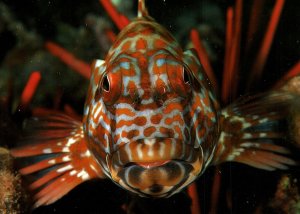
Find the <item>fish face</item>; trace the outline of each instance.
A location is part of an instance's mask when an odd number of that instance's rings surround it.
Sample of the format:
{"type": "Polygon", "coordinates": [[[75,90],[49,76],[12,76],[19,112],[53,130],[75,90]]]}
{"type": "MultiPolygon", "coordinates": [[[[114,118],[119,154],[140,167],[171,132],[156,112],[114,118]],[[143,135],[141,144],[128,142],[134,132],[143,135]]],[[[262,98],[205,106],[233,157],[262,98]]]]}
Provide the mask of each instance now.
{"type": "Polygon", "coordinates": [[[190,124],[191,118],[190,111],[191,105],[190,100],[193,91],[190,73],[184,66],[182,62],[177,59],[165,50],[159,50],[152,55],[145,57],[143,53],[131,59],[130,54],[123,54],[117,59],[122,63],[116,63],[112,70],[119,73],[122,77],[122,92],[116,102],[106,101],[106,107],[114,116],[112,123],[112,152],[109,157],[108,162],[111,178],[123,187],[144,196],[151,196],[164,197],[176,192],[179,188],[188,184],[199,174],[202,168],[203,161],[202,148],[199,146],[195,146],[195,137],[192,133],[190,124]]]}
{"type": "Polygon", "coordinates": [[[166,45],[172,37],[168,34],[163,41],[163,36],[152,35],[142,38],[139,33],[137,38],[121,42],[119,41],[121,48],[112,51],[103,64],[96,63],[91,82],[90,90],[85,109],[84,127],[88,140],[88,145],[92,153],[96,158],[107,176],[124,188],[143,196],[167,197],[179,191],[193,181],[203,172],[211,158],[217,140],[217,119],[216,106],[213,95],[208,85],[206,76],[202,72],[198,58],[190,51],[183,53],[175,41],[167,47],[166,45]],[[157,46],[153,47],[153,44],[163,44],[163,46],[157,46]],[[157,37],[161,42],[154,41],[157,37]]]}
{"type": "Polygon", "coordinates": [[[202,148],[195,149],[189,145],[187,145],[181,140],[174,138],[146,138],[140,140],[131,142],[121,147],[112,155],[111,164],[111,171],[112,179],[125,188],[142,196],[167,197],[177,192],[194,180],[201,170],[203,162],[202,153],[202,148]]]}

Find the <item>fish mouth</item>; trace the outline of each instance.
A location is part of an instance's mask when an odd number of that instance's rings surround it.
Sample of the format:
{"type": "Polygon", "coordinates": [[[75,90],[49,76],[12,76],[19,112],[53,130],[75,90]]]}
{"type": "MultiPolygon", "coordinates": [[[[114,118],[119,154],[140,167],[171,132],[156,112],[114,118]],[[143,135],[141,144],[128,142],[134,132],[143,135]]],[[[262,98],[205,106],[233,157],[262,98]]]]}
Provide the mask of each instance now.
{"type": "Polygon", "coordinates": [[[201,147],[195,148],[180,140],[172,138],[154,138],[150,139],[143,139],[125,144],[112,154],[110,166],[111,170],[111,178],[122,187],[133,192],[137,193],[142,196],[151,197],[167,197],[178,191],[182,186],[182,188],[192,182],[200,172],[202,168],[203,154],[201,147]]]}

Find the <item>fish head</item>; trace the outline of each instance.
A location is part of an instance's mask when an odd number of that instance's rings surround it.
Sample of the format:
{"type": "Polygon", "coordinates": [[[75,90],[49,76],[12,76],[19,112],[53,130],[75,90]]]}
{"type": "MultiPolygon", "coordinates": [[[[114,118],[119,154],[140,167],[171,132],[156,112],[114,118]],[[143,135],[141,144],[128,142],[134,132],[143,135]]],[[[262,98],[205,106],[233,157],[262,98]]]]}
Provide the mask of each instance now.
{"type": "Polygon", "coordinates": [[[168,31],[156,23],[144,19],[132,23],[123,30],[115,42],[104,61],[99,60],[95,61],[93,73],[84,112],[84,128],[89,148],[98,161],[106,175],[122,187],[143,196],[168,197],[179,191],[195,180],[204,170],[210,161],[213,153],[218,135],[217,104],[207,78],[195,53],[191,50],[184,52],[168,31]]]}

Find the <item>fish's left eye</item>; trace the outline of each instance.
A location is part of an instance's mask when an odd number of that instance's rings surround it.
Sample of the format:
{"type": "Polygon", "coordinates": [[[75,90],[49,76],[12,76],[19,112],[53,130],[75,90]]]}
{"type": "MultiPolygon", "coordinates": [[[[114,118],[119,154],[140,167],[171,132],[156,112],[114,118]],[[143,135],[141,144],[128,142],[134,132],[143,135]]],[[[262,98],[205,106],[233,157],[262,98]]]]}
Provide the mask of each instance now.
{"type": "Polygon", "coordinates": [[[109,92],[110,90],[110,83],[107,75],[106,74],[103,78],[102,84],[102,88],[104,91],[109,92]]]}
{"type": "Polygon", "coordinates": [[[184,68],[182,72],[183,74],[182,73],[184,83],[188,85],[191,85],[192,84],[191,77],[189,73],[190,72],[185,69],[187,68],[184,68]]]}

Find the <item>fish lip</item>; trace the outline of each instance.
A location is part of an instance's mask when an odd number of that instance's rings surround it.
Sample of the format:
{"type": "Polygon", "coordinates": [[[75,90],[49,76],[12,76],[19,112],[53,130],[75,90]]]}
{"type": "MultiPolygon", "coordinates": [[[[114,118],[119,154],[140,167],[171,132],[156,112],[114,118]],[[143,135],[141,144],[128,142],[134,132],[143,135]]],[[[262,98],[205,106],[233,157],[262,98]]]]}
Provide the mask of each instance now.
{"type": "MultiPolygon", "coordinates": [[[[121,186],[121,187],[136,193],[137,194],[142,197],[157,198],[165,197],[169,197],[179,191],[177,190],[180,189],[181,185],[186,182],[189,177],[189,172],[190,174],[191,167],[189,163],[183,160],[172,160],[160,166],[156,166],[158,168],[163,167],[168,164],[176,164],[177,166],[182,165],[182,167],[186,168],[188,170],[184,170],[182,175],[182,179],[176,183],[170,184],[172,185],[167,185],[156,183],[156,184],[161,186],[163,188],[168,188],[166,191],[166,189],[162,192],[158,191],[157,193],[155,192],[148,192],[143,191],[133,184],[127,179],[124,179],[124,175],[127,174],[128,169],[126,168],[134,168],[142,170],[145,172],[149,170],[150,170],[141,166],[136,164],[133,164],[125,168],[125,167],[121,168],[119,172],[118,171],[118,175],[121,179],[123,184],[119,183],[117,184],[121,186]]],[[[154,166],[151,170],[155,170],[153,168],[157,168],[154,166]]]]}
{"type": "Polygon", "coordinates": [[[137,165],[144,168],[148,169],[149,168],[158,167],[163,165],[171,161],[169,160],[165,161],[156,161],[140,162],[130,162],[125,165],[124,164],[124,168],[128,167],[128,165],[137,165]]]}
{"type": "Polygon", "coordinates": [[[119,167],[123,168],[132,165],[148,165],[146,164],[152,165],[161,165],[165,162],[176,160],[177,161],[183,161],[188,163],[193,162],[197,159],[197,155],[199,154],[199,148],[196,148],[180,139],[172,138],[146,138],[135,141],[132,141],[123,145],[116,150],[111,156],[111,160],[112,168],[118,171],[119,167]],[[131,151],[131,149],[135,149],[140,146],[140,150],[144,152],[144,157],[136,155],[131,155],[138,152],[131,151]],[[171,149],[165,154],[161,155],[159,152],[164,146],[171,149]],[[146,151],[150,148],[151,145],[153,149],[153,155],[145,155],[146,151]],[[153,163],[158,162],[158,164],[153,163]]]}

